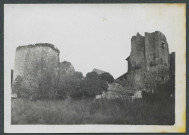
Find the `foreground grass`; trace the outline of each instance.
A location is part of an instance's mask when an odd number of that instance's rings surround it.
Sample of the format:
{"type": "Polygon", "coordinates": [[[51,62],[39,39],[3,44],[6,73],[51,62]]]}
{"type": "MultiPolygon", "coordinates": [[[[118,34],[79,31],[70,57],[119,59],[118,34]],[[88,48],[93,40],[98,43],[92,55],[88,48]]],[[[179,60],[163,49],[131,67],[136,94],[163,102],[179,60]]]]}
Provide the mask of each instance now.
{"type": "Polygon", "coordinates": [[[47,100],[32,101],[21,99],[12,99],[11,111],[11,123],[14,124],[138,124],[145,125],[143,124],[164,125],[170,125],[174,124],[174,104],[172,100],[161,101],[155,102],[145,102],[147,101],[133,102],[133,103],[125,101],[119,100],[113,100],[105,101],[103,100],[95,101],[91,99],[73,100],[57,100],[55,101],[51,100],[47,101],[47,100]]]}

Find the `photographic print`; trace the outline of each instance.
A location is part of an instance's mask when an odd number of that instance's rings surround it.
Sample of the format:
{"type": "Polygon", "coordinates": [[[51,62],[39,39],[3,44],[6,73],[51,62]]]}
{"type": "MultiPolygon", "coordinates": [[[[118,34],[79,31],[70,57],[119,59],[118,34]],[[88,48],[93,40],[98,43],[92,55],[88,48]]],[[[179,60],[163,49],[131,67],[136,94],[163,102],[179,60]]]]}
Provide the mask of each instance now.
{"type": "Polygon", "coordinates": [[[54,132],[59,133],[100,133],[147,132],[185,132],[186,110],[186,18],[186,8],[185,4],[128,4],[123,4],[4,4],[4,34],[5,90],[5,128],[6,132],[16,132],[33,133],[37,132],[46,133],[54,132]]]}

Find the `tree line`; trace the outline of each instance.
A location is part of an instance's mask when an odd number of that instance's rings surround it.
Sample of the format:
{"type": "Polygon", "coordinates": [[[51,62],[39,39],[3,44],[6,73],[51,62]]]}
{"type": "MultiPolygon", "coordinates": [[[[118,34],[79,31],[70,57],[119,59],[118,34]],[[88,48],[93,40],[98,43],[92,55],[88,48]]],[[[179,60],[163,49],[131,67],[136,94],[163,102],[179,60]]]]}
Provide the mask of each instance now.
{"type": "Polygon", "coordinates": [[[37,80],[41,80],[39,79],[33,78],[28,79],[28,76],[17,76],[12,86],[12,91],[13,93],[17,93],[17,97],[26,98],[33,100],[34,99],[60,99],[71,98],[75,99],[88,98],[93,98],[97,95],[103,94],[101,93],[104,92],[108,91],[108,83],[110,84],[114,82],[114,79],[112,75],[106,72],[107,73],[98,74],[95,72],[90,72],[86,74],[85,78],[81,72],[74,72],[74,73],[66,75],[61,80],[57,80],[55,83],[55,87],[53,92],[52,88],[47,86],[49,86],[48,82],[53,82],[47,80],[51,78],[47,76],[49,75],[47,74],[40,79],[44,79],[43,80],[42,83],[33,83],[37,80]],[[37,84],[39,85],[34,85],[37,84]]]}

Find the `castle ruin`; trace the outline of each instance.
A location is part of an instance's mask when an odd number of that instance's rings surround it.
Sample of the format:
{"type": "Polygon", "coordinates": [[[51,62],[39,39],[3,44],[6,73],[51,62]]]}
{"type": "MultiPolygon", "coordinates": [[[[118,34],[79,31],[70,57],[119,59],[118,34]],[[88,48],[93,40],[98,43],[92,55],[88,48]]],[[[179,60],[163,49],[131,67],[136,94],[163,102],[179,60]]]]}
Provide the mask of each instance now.
{"type": "Polygon", "coordinates": [[[130,56],[126,59],[128,62],[128,72],[117,79],[120,80],[130,80],[128,81],[132,83],[132,88],[136,90],[149,91],[153,93],[155,92],[156,88],[157,85],[166,84],[169,80],[174,78],[175,72],[175,53],[173,53],[169,54],[169,50],[168,45],[166,38],[164,34],[158,31],[156,31],[152,33],[145,33],[145,36],[141,36],[139,33],[131,38],[131,51],[130,56]]]}
{"type": "MultiPolygon", "coordinates": [[[[116,80],[123,81],[119,84],[124,84],[123,91],[132,95],[136,95],[133,93],[141,93],[141,91],[155,93],[161,89],[163,90],[168,88],[162,88],[166,85],[172,87],[167,89],[174,89],[175,81],[175,52],[169,54],[169,50],[167,41],[165,35],[158,31],[151,33],[146,32],[144,36],[142,36],[139,33],[131,38],[131,51],[130,56],[126,59],[128,62],[128,71],[123,75],[116,80]]],[[[65,82],[65,77],[75,73],[75,69],[70,62],[59,62],[59,50],[52,45],[47,43],[37,44],[33,45],[21,46],[17,47],[16,52],[14,70],[12,82],[12,93],[17,93],[21,97],[29,97],[36,96],[40,98],[43,97],[52,98],[56,95],[59,88],[65,82]],[[16,92],[21,91],[21,94],[16,92]],[[26,95],[21,95],[24,93],[26,95]]],[[[116,89],[119,85],[115,84],[112,88],[116,89]]],[[[95,69],[94,68],[94,72],[102,72],[102,71],[95,69]]]]}
{"type": "MultiPolygon", "coordinates": [[[[44,95],[45,96],[52,95],[55,89],[56,85],[57,76],[58,72],[57,73],[57,68],[59,64],[59,50],[55,48],[54,47],[53,45],[44,43],[45,44],[37,44],[33,45],[21,46],[17,47],[16,52],[15,59],[14,72],[13,79],[13,83],[17,83],[14,81],[21,81],[19,78],[22,79],[22,88],[23,89],[28,92],[28,95],[38,94],[38,91],[43,91],[44,95]],[[50,89],[50,93],[46,93],[46,89],[50,89]]],[[[19,95],[24,97],[26,95],[19,95]]]]}

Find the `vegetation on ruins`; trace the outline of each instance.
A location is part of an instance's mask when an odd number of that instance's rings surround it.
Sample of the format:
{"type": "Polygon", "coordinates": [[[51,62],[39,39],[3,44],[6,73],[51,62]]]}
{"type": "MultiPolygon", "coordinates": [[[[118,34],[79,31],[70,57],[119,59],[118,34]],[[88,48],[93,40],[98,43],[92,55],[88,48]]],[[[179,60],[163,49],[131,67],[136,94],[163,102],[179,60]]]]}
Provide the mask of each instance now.
{"type": "Polygon", "coordinates": [[[109,73],[101,70],[95,69],[84,77],[82,73],[76,71],[71,63],[66,61],[62,62],[59,61],[59,50],[50,44],[38,44],[18,47],[17,49],[15,61],[14,77],[12,85],[12,94],[16,93],[18,98],[16,99],[12,99],[12,118],[11,120],[12,124],[152,124],[173,125],[175,118],[175,58],[175,54],[169,54],[168,48],[168,44],[164,35],[160,32],[157,31],[153,33],[145,33],[144,37],[138,34],[131,39],[131,55],[127,58],[128,64],[128,72],[116,79],[109,73]]]}
{"type": "Polygon", "coordinates": [[[114,77],[109,73],[105,72],[105,73],[100,74],[101,79],[106,81],[106,82],[110,83],[110,84],[114,82],[114,77]]]}
{"type": "Polygon", "coordinates": [[[106,81],[102,79],[101,79],[100,75],[99,75],[95,72],[89,72],[84,79],[85,80],[82,80],[78,89],[78,92],[74,94],[74,97],[77,98],[84,98],[93,97],[93,98],[97,95],[102,94],[103,91],[107,91],[108,89],[108,85],[106,81]]]}
{"type": "Polygon", "coordinates": [[[79,92],[79,88],[82,80],[84,78],[82,73],[80,72],[74,72],[74,73],[69,75],[65,75],[63,79],[62,77],[62,81],[60,82],[59,83],[56,95],[57,100],[58,99],[63,99],[69,97],[73,97],[77,96],[79,92]]]}
{"type": "Polygon", "coordinates": [[[17,50],[25,48],[29,48],[40,47],[45,47],[43,46],[49,47],[58,52],[59,53],[60,52],[59,49],[55,48],[56,47],[52,44],[48,43],[35,43],[37,44],[33,44],[20,46],[17,47],[17,50]]]}

